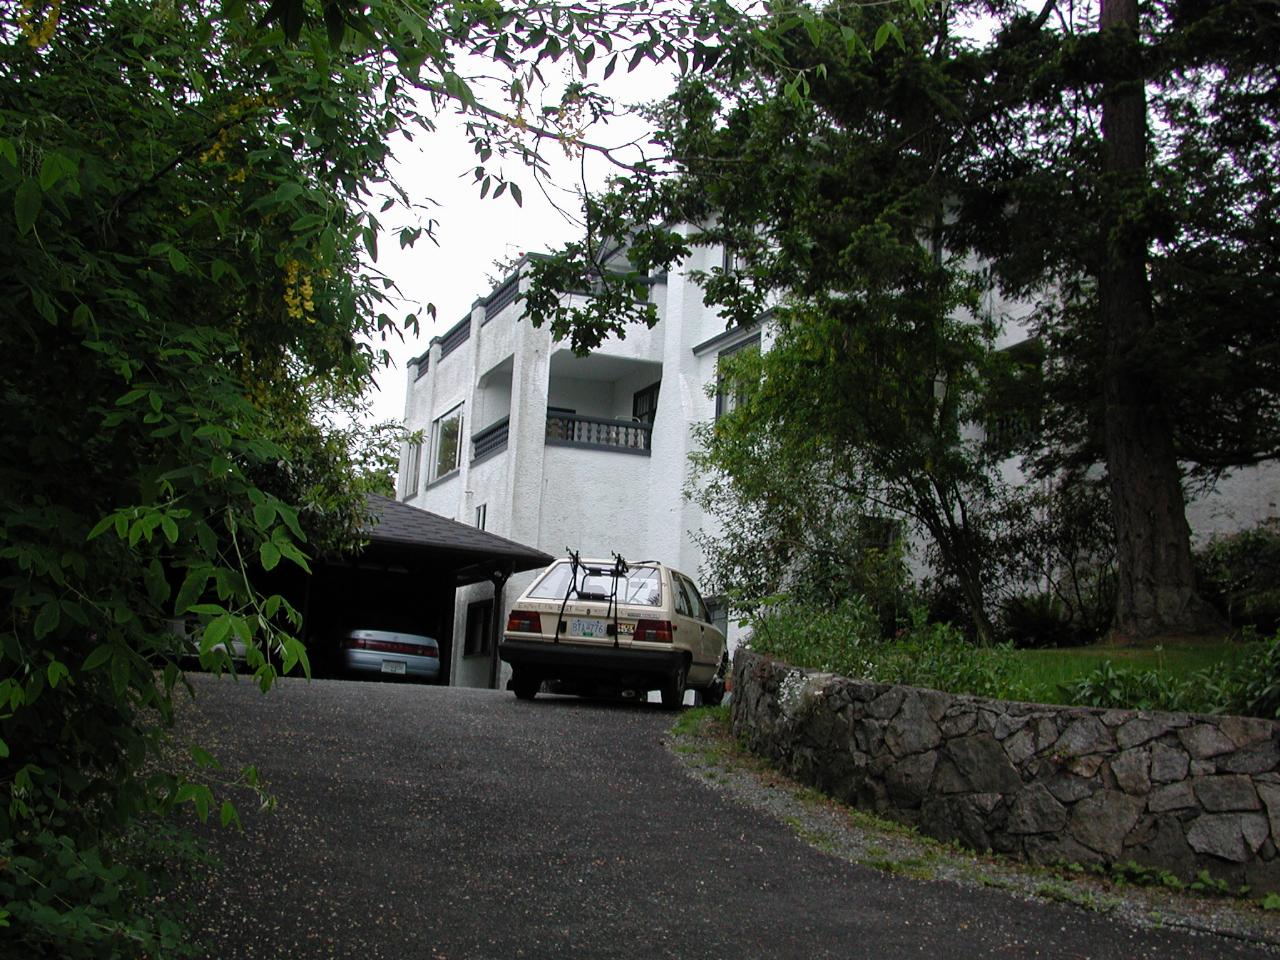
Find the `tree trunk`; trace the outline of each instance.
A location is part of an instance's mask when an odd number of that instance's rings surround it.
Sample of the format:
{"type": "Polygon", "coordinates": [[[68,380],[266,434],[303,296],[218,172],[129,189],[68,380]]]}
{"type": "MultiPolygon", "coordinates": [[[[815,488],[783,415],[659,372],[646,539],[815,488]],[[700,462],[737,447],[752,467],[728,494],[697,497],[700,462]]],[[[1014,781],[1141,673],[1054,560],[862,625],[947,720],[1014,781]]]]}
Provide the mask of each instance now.
{"type": "Polygon", "coordinates": [[[1114,630],[1122,639],[1202,631],[1211,621],[1195,587],[1185,503],[1171,431],[1157,382],[1144,362],[1149,342],[1157,335],[1147,274],[1148,236],[1139,216],[1126,217],[1126,207],[1138,201],[1149,186],[1146,168],[1146,103],[1138,45],[1138,10],[1136,0],[1101,0],[1100,30],[1123,32],[1129,48],[1126,55],[1111,54],[1112,71],[1104,87],[1102,118],[1103,142],[1103,177],[1111,196],[1102,224],[1105,253],[1099,277],[1099,303],[1105,350],[1103,377],[1105,449],[1117,539],[1118,591],[1114,630]]]}

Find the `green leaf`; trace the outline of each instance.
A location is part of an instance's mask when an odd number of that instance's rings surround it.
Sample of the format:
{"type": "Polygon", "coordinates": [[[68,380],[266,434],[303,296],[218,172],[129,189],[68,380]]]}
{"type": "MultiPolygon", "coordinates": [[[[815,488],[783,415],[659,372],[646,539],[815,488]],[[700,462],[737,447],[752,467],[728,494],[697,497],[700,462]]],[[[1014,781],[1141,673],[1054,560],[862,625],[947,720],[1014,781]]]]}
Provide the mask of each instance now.
{"type": "Polygon", "coordinates": [[[112,645],[108,644],[103,644],[94,649],[85,659],[81,665],[81,672],[89,672],[95,670],[111,658],[113,651],[112,645]]]}
{"type": "Polygon", "coordinates": [[[16,150],[12,142],[5,138],[0,138],[0,159],[7,160],[10,165],[16,167],[18,162],[16,150]]]}
{"type": "Polygon", "coordinates": [[[39,183],[42,190],[47,192],[60,180],[66,177],[73,177],[77,172],[77,164],[72,160],[57,152],[51,152],[46,154],[43,160],[39,176],[39,183]]]}
{"type": "Polygon", "coordinates": [[[220,814],[220,820],[221,826],[225,828],[233,821],[239,826],[240,824],[238,813],[233,803],[230,799],[225,799],[221,805],[220,814]]]}
{"type": "Polygon", "coordinates": [[[61,680],[66,679],[69,675],[69,671],[66,665],[60,661],[54,660],[49,663],[46,669],[46,675],[50,688],[56,688],[61,680]]]}
{"type": "Polygon", "coordinates": [[[15,221],[19,235],[24,236],[32,230],[41,208],[43,199],[43,195],[38,183],[32,179],[25,179],[19,186],[15,193],[14,205],[15,221]]]}
{"type": "Polygon", "coordinates": [[[61,619],[61,609],[57,599],[51,599],[42,606],[34,624],[34,631],[37,639],[42,639],[57,629],[61,619]]]}
{"type": "Polygon", "coordinates": [[[184,273],[188,272],[190,265],[188,258],[175,247],[170,246],[167,252],[168,259],[172,270],[176,273],[184,273]]]}
{"type": "Polygon", "coordinates": [[[275,544],[269,541],[264,541],[261,545],[259,550],[261,563],[264,570],[269,571],[273,570],[278,564],[281,558],[281,551],[277,548],[275,544]]]}
{"type": "Polygon", "coordinates": [[[0,739],[0,759],[8,758],[10,755],[10,750],[6,742],[2,739],[0,739]]]}

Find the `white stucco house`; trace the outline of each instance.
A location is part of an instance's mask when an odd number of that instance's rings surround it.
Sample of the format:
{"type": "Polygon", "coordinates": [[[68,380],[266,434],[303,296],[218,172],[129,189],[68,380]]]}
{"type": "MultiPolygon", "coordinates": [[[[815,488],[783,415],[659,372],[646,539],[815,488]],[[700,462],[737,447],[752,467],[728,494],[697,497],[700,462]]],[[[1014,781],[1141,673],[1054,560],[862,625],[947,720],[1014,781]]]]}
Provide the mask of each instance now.
{"type": "MultiPolygon", "coordinates": [[[[650,293],[660,319],[654,328],[633,327],[624,339],[611,338],[584,359],[524,319],[517,297],[527,259],[520,261],[508,278],[409,364],[405,422],[410,431],[423,431],[424,442],[406,448],[399,473],[397,496],[405,502],[561,557],[571,548],[585,557],[609,558],[615,551],[631,561],[658,560],[697,577],[701,557],[688,532],[702,527],[701,511],[682,497],[694,424],[717,415],[717,397],[708,395],[721,355],[761,345],[761,328],[726,330],[725,320],[703,304],[701,291],[686,272],[718,265],[723,251],[698,247],[680,269],[653,278],[650,293]]],[[[493,587],[484,583],[458,590],[452,682],[459,685],[488,686],[491,652],[482,620],[492,615],[493,587]]],[[[503,591],[501,619],[535,574],[513,576],[503,591]]],[[[725,606],[706,598],[734,641],[738,627],[727,623],[725,606]]]]}
{"type": "MultiPolygon", "coordinates": [[[[697,577],[702,557],[689,533],[704,527],[702,511],[683,497],[695,422],[712,420],[732,398],[714,394],[719,359],[741,349],[769,349],[768,324],[727,330],[724,318],[704,304],[700,288],[687,274],[723,265],[723,249],[695,246],[691,258],[669,273],[651,278],[650,296],[660,320],[652,329],[632,327],[624,339],[610,338],[588,357],[576,357],[567,345],[525,320],[519,300],[528,259],[521,259],[506,279],[409,364],[405,424],[425,438],[403,451],[396,495],[406,503],[559,557],[572,548],[583,556],[609,558],[615,551],[631,561],[658,560],[697,577]]],[[[495,665],[492,646],[495,622],[504,624],[511,605],[537,573],[527,571],[507,581],[495,611],[493,584],[478,583],[458,589],[453,616],[451,683],[467,686],[505,685],[507,665],[495,665]]],[[[1271,463],[1237,472],[1188,502],[1188,517],[1197,540],[1280,516],[1280,468],[1271,463]]],[[[992,300],[985,307],[1004,322],[1000,347],[1024,341],[1030,306],[992,300]]],[[[734,645],[739,632],[721,601],[707,598],[734,645]]],[[[1015,460],[1004,470],[1011,481],[1022,477],[1015,460]]]]}

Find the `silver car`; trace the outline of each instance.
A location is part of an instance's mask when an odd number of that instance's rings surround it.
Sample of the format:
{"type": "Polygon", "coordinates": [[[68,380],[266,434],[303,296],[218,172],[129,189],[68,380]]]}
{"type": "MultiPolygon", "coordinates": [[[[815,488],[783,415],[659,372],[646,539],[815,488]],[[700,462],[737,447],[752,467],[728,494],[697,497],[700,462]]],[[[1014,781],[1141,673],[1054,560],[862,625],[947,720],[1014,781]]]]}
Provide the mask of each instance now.
{"type": "Polygon", "coordinates": [[[437,681],[440,675],[440,654],[438,641],[430,636],[391,631],[356,629],[342,634],[339,641],[339,664],[346,673],[409,678],[432,682],[437,681]]]}

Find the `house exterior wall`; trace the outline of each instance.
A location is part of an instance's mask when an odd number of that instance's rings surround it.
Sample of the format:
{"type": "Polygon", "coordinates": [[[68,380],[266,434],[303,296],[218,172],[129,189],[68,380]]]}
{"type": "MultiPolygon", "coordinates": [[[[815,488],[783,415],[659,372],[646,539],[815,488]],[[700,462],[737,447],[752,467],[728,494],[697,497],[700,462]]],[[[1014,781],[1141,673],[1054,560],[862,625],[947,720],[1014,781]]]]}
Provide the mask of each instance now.
{"type": "MultiPolygon", "coordinates": [[[[773,331],[767,323],[753,330],[726,330],[725,319],[705,305],[700,288],[688,274],[720,265],[722,250],[695,246],[689,260],[656,281],[649,292],[660,319],[653,328],[630,327],[625,338],[610,337],[586,359],[574,357],[544,329],[535,329],[525,318],[518,300],[493,309],[483,299],[443,337],[434,338],[421,364],[409,368],[405,426],[424,432],[419,475],[409,477],[410,451],[402,457],[398,495],[408,503],[469,524],[477,522],[477,508],[484,506],[486,530],[559,556],[569,547],[587,556],[608,558],[615,551],[632,560],[658,560],[697,577],[703,559],[690,534],[698,530],[714,534],[714,522],[683,497],[696,425],[717,415],[713,388],[719,354],[755,337],[764,351],[771,346],[773,331]],[[548,441],[548,408],[571,409],[576,414],[631,423],[633,395],[657,381],[661,384],[647,453],[621,447],[586,449],[580,444],[548,441]],[[461,404],[463,414],[462,453],[457,471],[431,479],[435,421],[461,404]],[[474,458],[472,437],[507,419],[506,446],[474,458]],[[457,344],[463,326],[470,334],[457,344]],[[456,345],[444,356],[446,341],[456,345]]],[[[1188,498],[1188,515],[1197,543],[1280,515],[1280,467],[1275,462],[1235,472],[1210,490],[1188,498]]],[[[459,589],[454,619],[452,682],[483,687],[489,683],[489,655],[464,656],[468,604],[493,595],[488,584],[459,589]]],[[[1008,347],[1026,339],[1033,305],[1003,299],[992,293],[982,307],[1002,324],[998,347],[1008,347]]],[[[499,616],[504,622],[511,605],[537,573],[515,576],[506,586],[499,616]]],[[[1003,480],[1013,483],[1027,482],[1016,460],[1002,464],[1003,480]]],[[[913,533],[910,554],[916,567],[923,555],[923,542],[913,533]]],[[[730,646],[735,647],[740,628],[729,624],[730,646]]],[[[486,300],[497,301],[505,283],[486,300]]]]}
{"type": "MultiPolygon", "coordinates": [[[[559,556],[572,547],[584,557],[608,557],[615,551],[632,560],[659,560],[697,577],[702,559],[689,534],[705,525],[699,510],[682,497],[694,423],[715,417],[715,400],[706,391],[715,380],[716,351],[695,354],[692,348],[725,332],[725,320],[704,305],[700,290],[686,272],[719,264],[720,251],[697,249],[682,269],[656,281],[650,291],[661,321],[654,328],[631,328],[624,339],[610,338],[583,361],[569,356],[567,346],[524,320],[520,303],[510,303],[487,318],[485,300],[477,301],[468,317],[469,338],[442,357],[442,344],[457,331],[435,338],[425,356],[426,373],[410,365],[405,426],[424,433],[419,478],[408,477],[409,450],[404,451],[398,495],[406,502],[468,524],[477,522],[476,508],[484,506],[486,530],[559,556]],[[658,381],[661,385],[647,453],[625,448],[594,448],[547,441],[547,407],[570,408],[578,414],[632,423],[633,395],[658,381]],[[463,450],[458,470],[430,480],[434,422],[459,404],[463,407],[463,450]],[[508,417],[506,448],[473,459],[472,436],[508,417]]],[[[469,604],[493,596],[492,585],[478,584],[458,590],[454,620],[453,683],[485,687],[489,682],[490,656],[464,654],[469,604]]],[[[505,585],[500,619],[504,622],[512,603],[537,575],[535,571],[515,576],[505,585]]]]}

